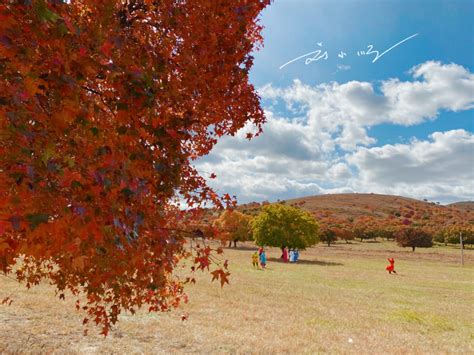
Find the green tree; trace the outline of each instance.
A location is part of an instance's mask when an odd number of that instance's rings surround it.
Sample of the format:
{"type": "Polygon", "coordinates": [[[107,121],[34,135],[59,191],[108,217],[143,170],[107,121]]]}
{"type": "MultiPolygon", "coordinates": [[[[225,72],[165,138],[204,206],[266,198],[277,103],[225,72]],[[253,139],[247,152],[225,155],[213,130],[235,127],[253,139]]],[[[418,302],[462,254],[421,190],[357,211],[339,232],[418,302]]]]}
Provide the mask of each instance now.
{"type": "Polygon", "coordinates": [[[319,225],[309,213],[297,208],[280,204],[266,205],[260,213],[252,222],[253,237],[257,245],[263,246],[264,245],[276,247],[285,247],[299,249],[304,249],[319,242],[319,225]]]}

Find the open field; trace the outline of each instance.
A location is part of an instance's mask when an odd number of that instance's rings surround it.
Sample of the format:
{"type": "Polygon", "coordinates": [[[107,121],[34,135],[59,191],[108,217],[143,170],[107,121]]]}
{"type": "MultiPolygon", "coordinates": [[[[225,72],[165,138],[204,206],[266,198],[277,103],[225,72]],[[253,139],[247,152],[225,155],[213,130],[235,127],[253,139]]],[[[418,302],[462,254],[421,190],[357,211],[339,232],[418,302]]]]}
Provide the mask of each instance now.
{"type": "Polygon", "coordinates": [[[14,303],[10,306],[0,306],[0,353],[32,352],[85,353],[236,352],[274,353],[278,352],[312,353],[316,352],[387,353],[474,353],[474,250],[465,250],[465,268],[459,267],[459,250],[451,247],[436,247],[428,249],[417,249],[415,253],[398,247],[392,242],[370,243],[347,243],[328,247],[321,245],[303,252],[299,264],[284,264],[278,261],[280,250],[268,249],[269,265],[266,271],[253,270],[251,266],[251,244],[247,244],[238,249],[226,249],[225,255],[231,262],[231,285],[222,289],[205,274],[198,277],[198,283],[188,288],[190,301],[180,309],[166,314],[150,314],[142,312],[134,316],[123,315],[120,322],[106,339],[97,335],[99,331],[91,327],[88,337],[82,335],[82,314],[75,311],[73,298],[62,301],[53,299],[54,291],[47,285],[41,285],[28,291],[18,287],[16,282],[0,276],[0,299],[14,291],[14,303]],[[389,275],[385,270],[388,256],[395,257],[398,275],[389,275]],[[184,312],[189,313],[189,320],[182,322],[179,316],[184,312]]]}

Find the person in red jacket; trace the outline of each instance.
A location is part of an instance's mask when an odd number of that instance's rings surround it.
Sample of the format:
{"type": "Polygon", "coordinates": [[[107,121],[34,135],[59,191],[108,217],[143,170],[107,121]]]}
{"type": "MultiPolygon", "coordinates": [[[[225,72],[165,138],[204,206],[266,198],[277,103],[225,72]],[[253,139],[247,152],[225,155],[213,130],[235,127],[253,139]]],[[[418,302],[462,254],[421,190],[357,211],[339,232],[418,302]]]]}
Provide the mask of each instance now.
{"type": "Polygon", "coordinates": [[[396,274],[396,271],[394,269],[394,262],[395,262],[393,258],[388,258],[387,260],[389,261],[390,265],[386,266],[386,270],[391,274],[392,272],[396,274]]]}

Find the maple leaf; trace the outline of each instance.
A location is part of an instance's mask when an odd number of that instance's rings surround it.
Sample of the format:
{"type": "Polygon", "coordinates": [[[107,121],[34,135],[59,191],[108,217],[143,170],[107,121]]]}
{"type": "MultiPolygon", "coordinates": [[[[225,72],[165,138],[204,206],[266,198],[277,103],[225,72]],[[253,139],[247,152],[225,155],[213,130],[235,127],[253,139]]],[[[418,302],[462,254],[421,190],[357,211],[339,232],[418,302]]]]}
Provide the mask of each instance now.
{"type": "Polygon", "coordinates": [[[212,276],[212,280],[210,281],[219,280],[220,280],[221,286],[222,287],[223,287],[225,283],[229,284],[228,275],[229,277],[230,273],[225,271],[221,269],[218,269],[211,272],[212,276]]]}

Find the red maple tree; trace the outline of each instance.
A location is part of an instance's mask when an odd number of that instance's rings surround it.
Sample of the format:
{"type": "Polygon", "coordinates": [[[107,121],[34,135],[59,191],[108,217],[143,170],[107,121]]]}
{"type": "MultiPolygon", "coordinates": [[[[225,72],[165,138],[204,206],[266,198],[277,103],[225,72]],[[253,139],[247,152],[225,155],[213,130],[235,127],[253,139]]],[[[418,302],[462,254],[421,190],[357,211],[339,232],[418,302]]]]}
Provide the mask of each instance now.
{"type": "MultiPolygon", "coordinates": [[[[253,58],[250,53],[262,41],[257,16],[270,0],[105,0],[57,1],[34,0],[30,1],[3,1],[0,5],[0,270],[4,273],[16,272],[17,278],[29,287],[47,278],[56,287],[60,298],[66,289],[78,296],[83,293],[86,301],[76,304],[87,312],[86,323],[91,319],[101,326],[105,335],[123,309],[132,313],[145,304],[152,311],[167,310],[186,298],[182,286],[191,279],[180,279],[172,273],[182,258],[191,257],[193,269],[209,269],[212,249],[195,243],[193,251],[186,247],[186,235],[176,228],[206,201],[219,205],[233,202],[229,196],[218,197],[193,167],[192,161],[208,153],[221,136],[234,134],[247,123],[253,123],[258,134],[265,119],[258,97],[248,77],[253,58]],[[176,206],[181,200],[191,209],[185,212],[176,206]]],[[[226,283],[228,274],[224,267],[217,266],[212,277],[226,283]]]]}

